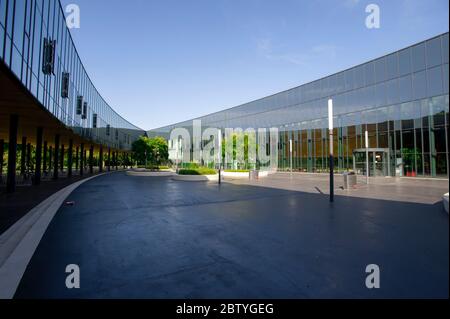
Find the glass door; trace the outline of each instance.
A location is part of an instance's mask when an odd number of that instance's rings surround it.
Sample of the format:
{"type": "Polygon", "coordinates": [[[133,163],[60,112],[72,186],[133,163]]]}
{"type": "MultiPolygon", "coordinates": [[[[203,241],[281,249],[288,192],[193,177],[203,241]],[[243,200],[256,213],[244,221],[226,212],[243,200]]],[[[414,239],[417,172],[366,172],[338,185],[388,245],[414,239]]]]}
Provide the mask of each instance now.
{"type": "Polygon", "coordinates": [[[355,173],[359,175],[366,175],[367,165],[369,170],[369,176],[389,176],[389,154],[388,149],[378,149],[370,148],[368,149],[355,149],[353,153],[353,157],[354,169],[355,173]],[[368,154],[368,164],[366,159],[368,154]]]}
{"type": "Polygon", "coordinates": [[[386,176],[388,175],[387,168],[387,153],[383,151],[378,151],[373,153],[374,155],[374,176],[386,176]]]}

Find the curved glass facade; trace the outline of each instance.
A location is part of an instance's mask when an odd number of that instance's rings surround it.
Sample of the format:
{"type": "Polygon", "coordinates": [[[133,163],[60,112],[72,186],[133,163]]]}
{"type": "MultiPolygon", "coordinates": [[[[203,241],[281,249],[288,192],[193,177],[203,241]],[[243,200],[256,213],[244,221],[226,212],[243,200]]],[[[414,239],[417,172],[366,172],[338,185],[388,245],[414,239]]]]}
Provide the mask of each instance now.
{"type": "Polygon", "coordinates": [[[131,148],[131,144],[138,136],[142,135],[144,131],[125,120],[110,107],[96,89],[83,66],[65,22],[64,13],[59,0],[0,0],[0,58],[22,83],[40,102],[47,110],[68,127],[72,128],[79,135],[94,142],[115,148],[126,150],[131,148]]]}
{"type": "MultiPolygon", "coordinates": [[[[328,137],[327,102],[330,97],[334,102],[335,167],[340,171],[352,169],[361,174],[365,173],[366,154],[364,136],[366,129],[369,135],[369,174],[381,176],[437,176],[448,177],[449,84],[449,34],[445,33],[401,50],[346,70],[292,89],[229,109],[199,118],[203,127],[232,128],[263,128],[278,127],[280,131],[279,144],[279,169],[290,169],[290,139],[293,146],[293,169],[306,172],[324,172],[328,170],[328,137]]],[[[191,128],[192,120],[149,131],[149,135],[161,135],[167,137],[172,129],[178,127],[191,128]]]]}

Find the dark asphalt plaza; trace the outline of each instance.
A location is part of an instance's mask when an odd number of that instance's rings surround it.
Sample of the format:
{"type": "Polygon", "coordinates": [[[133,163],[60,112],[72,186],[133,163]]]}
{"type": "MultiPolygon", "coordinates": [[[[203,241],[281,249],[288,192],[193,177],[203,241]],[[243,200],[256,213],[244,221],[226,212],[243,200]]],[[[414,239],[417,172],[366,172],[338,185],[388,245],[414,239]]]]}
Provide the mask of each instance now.
{"type": "Polygon", "coordinates": [[[50,224],[23,277],[15,298],[389,298],[432,297],[449,298],[449,229],[448,218],[440,202],[434,205],[341,196],[337,196],[334,204],[330,204],[326,195],[242,185],[174,181],[167,177],[145,177],[129,176],[122,172],[98,177],[82,185],[67,199],[75,201],[75,206],[63,206],[50,224]],[[369,290],[365,285],[365,269],[367,264],[378,264],[381,271],[381,288],[369,290]],[[67,289],[65,268],[69,264],[78,264],[81,272],[81,289],[67,289]]]}

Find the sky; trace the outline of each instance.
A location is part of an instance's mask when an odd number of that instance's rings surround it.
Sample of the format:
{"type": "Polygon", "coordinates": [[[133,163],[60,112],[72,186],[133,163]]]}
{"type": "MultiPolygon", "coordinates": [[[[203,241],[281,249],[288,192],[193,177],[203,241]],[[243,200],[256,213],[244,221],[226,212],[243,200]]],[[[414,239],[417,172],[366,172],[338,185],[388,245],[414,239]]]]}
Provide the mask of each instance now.
{"type": "Polygon", "coordinates": [[[61,0],[62,5],[77,4],[80,9],[80,29],[71,29],[72,37],[88,74],[103,97],[119,114],[142,129],[152,129],[197,117],[255,100],[326,76],[448,31],[449,21],[449,0],[190,0],[61,0]],[[380,7],[380,29],[366,28],[366,6],[373,3],[380,7]]]}

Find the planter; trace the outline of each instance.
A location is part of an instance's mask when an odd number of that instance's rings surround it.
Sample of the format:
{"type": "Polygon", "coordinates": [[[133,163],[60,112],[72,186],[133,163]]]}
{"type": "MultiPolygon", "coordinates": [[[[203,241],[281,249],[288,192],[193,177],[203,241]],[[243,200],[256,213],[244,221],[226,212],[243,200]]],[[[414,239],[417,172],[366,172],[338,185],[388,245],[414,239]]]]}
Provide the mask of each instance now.
{"type": "MultiPolygon", "coordinates": [[[[223,171],[222,174],[223,178],[234,179],[250,179],[250,172],[229,172],[223,171]]],[[[257,178],[258,179],[262,177],[267,177],[268,175],[268,171],[258,171],[257,178]]]]}
{"type": "Polygon", "coordinates": [[[174,180],[181,181],[200,182],[217,181],[218,181],[218,174],[212,175],[182,175],[176,174],[172,176],[173,181],[174,180]]]}
{"type": "Polygon", "coordinates": [[[249,177],[249,172],[228,172],[224,171],[222,172],[222,176],[223,178],[238,179],[242,178],[244,179],[248,179],[249,177]]]}
{"type": "Polygon", "coordinates": [[[127,170],[127,175],[131,176],[152,177],[167,177],[175,175],[174,171],[166,170],[154,171],[146,169],[133,169],[128,171],[127,170]]]}

